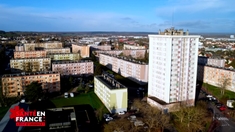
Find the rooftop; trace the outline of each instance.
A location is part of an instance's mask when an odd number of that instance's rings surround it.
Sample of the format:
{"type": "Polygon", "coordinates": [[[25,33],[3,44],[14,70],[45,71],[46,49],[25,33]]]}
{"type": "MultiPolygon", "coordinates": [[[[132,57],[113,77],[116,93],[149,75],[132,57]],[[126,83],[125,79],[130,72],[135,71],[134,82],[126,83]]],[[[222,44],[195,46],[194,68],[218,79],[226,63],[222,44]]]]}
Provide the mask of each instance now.
{"type": "Polygon", "coordinates": [[[175,36],[180,35],[189,35],[188,30],[185,32],[182,30],[184,29],[180,29],[178,30],[173,27],[172,27],[168,29],[165,29],[164,33],[163,31],[162,33],[160,29],[159,31],[159,35],[175,35],[173,36],[177,35],[175,36]]]}
{"type": "Polygon", "coordinates": [[[107,53],[102,53],[100,54],[106,55],[112,57],[119,58],[117,59],[122,59],[122,60],[134,63],[142,65],[148,65],[148,64],[142,61],[136,60],[132,58],[127,58],[129,57],[115,55],[111,55],[107,53]]]}
{"type": "Polygon", "coordinates": [[[20,58],[10,59],[13,60],[25,60],[38,59],[50,59],[52,58],[44,57],[34,57],[32,58],[20,58]]]}
{"type": "Polygon", "coordinates": [[[49,74],[59,74],[59,72],[50,71],[46,71],[44,72],[40,72],[26,73],[26,72],[11,74],[6,74],[1,77],[13,77],[26,76],[40,75],[49,74]]]}
{"type": "Polygon", "coordinates": [[[222,70],[226,70],[230,71],[235,72],[235,69],[231,68],[222,67],[210,65],[206,64],[207,65],[197,64],[201,66],[206,66],[214,68],[217,68],[222,70]]]}
{"type": "Polygon", "coordinates": [[[107,74],[104,74],[100,75],[94,77],[96,78],[104,84],[111,90],[120,89],[127,89],[127,87],[123,85],[113,78],[107,74]]]}

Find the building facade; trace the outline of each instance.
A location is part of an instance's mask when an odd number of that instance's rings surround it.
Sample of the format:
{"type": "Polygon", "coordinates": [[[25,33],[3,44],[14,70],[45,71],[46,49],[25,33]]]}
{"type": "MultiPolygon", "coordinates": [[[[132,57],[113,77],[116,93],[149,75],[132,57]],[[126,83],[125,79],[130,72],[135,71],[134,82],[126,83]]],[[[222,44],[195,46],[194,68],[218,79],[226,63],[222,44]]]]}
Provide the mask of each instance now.
{"type": "Polygon", "coordinates": [[[218,67],[210,65],[198,65],[197,79],[202,82],[207,83],[214,86],[220,87],[225,80],[226,79],[228,80],[226,89],[231,91],[235,92],[235,70],[233,69],[218,67]]]}
{"type": "Polygon", "coordinates": [[[49,72],[43,72],[29,73],[11,74],[7,74],[2,76],[2,88],[3,96],[10,97],[14,97],[24,95],[24,92],[26,88],[26,86],[35,81],[36,81],[42,84],[43,91],[44,90],[50,92],[48,93],[55,92],[59,92],[60,90],[60,74],[56,72],[51,72],[51,71],[49,72]]]}
{"type": "Polygon", "coordinates": [[[20,72],[25,71],[29,72],[44,71],[50,71],[51,67],[51,59],[49,58],[31,58],[29,59],[12,59],[10,60],[10,64],[11,72],[20,72]]]}
{"type": "Polygon", "coordinates": [[[151,99],[156,98],[166,103],[166,104],[173,103],[182,102],[188,106],[194,106],[195,98],[196,86],[197,70],[198,48],[199,36],[188,35],[180,30],[175,30],[172,28],[163,33],[158,33],[163,35],[149,35],[149,41],[150,45],[149,50],[149,76],[148,91],[148,95],[151,99]]]}
{"type": "Polygon", "coordinates": [[[135,50],[142,49],[146,49],[145,46],[140,46],[134,45],[124,44],[123,49],[125,50],[130,49],[135,50]]]}
{"type": "Polygon", "coordinates": [[[53,49],[43,49],[48,53],[46,54],[57,53],[71,53],[70,48],[55,48],[53,49]]]}
{"type": "Polygon", "coordinates": [[[98,57],[100,56],[98,55],[102,53],[106,54],[115,55],[130,56],[137,59],[137,58],[139,59],[144,58],[146,53],[148,53],[148,51],[146,50],[99,50],[92,52],[98,57]]]}
{"type": "Polygon", "coordinates": [[[111,45],[90,45],[90,49],[91,51],[98,50],[111,50],[111,45]]]}
{"type": "Polygon", "coordinates": [[[72,53],[78,53],[82,56],[81,57],[85,58],[90,56],[90,49],[88,45],[80,44],[72,44],[72,53]]]}
{"type": "Polygon", "coordinates": [[[52,71],[58,72],[62,74],[60,75],[87,75],[85,76],[93,75],[94,71],[94,66],[92,61],[86,60],[82,60],[84,61],[67,61],[53,62],[52,65],[52,71]]]}
{"type": "Polygon", "coordinates": [[[35,58],[46,57],[46,51],[42,50],[38,50],[40,51],[14,51],[14,59],[18,59],[29,58],[35,58]]]}
{"type": "Polygon", "coordinates": [[[132,59],[128,59],[127,57],[123,57],[112,55],[104,54],[100,54],[99,61],[99,63],[105,66],[111,70],[119,74],[136,82],[140,84],[146,84],[148,81],[148,64],[147,64],[143,62],[136,61],[132,59]]]}
{"type": "Polygon", "coordinates": [[[200,56],[198,56],[198,64],[203,65],[210,65],[220,67],[225,67],[225,59],[216,59],[200,56]]]}
{"type": "Polygon", "coordinates": [[[80,54],[78,53],[50,53],[52,54],[47,54],[47,57],[50,58],[52,59],[50,60],[79,60],[80,58],[80,54]]]}
{"type": "Polygon", "coordinates": [[[127,111],[128,103],[127,105],[128,98],[127,87],[126,87],[111,77],[105,74],[101,75],[99,75],[94,77],[94,91],[95,93],[103,103],[108,110],[112,113],[116,113],[120,112],[127,111]]]}

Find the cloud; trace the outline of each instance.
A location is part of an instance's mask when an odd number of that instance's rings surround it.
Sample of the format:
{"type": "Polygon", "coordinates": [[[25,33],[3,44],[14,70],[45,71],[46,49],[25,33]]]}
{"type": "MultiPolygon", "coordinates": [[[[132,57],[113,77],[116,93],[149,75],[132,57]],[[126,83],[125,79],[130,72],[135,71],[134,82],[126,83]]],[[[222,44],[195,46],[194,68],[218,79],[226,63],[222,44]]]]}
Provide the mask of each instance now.
{"type": "Polygon", "coordinates": [[[36,31],[140,31],[146,30],[146,31],[150,30],[153,25],[149,24],[143,24],[140,20],[144,18],[138,16],[127,14],[123,14],[112,12],[98,12],[86,10],[76,10],[56,11],[58,12],[52,11],[46,11],[42,9],[38,8],[18,7],[14,7],[4,6],[0,5],[0,19],[3,18],[7,21],[0,21],[0,25],[0,29],[7,30],[16,30],[25,31],[29,30],[36,31]],[[1,25],[6,25],[2,27],[1,25]],[[8,22],[11,21],[11,23],[8,22]]]}

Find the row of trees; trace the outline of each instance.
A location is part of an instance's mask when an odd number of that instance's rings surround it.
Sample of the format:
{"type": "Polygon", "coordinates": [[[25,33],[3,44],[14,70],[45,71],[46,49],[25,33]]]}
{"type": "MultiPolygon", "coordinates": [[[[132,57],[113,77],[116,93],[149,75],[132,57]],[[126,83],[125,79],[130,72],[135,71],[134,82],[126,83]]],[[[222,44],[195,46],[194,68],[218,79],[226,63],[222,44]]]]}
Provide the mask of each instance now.
{"type": "Polygon", "coordinates": [[[109,123],[104,125],[104,132],[118,131],[143,132],[162,132],[165,130],[172,130],[175,128],[180,132],[191,132],[204,131],[206,130],[206,126],[211,120],[211,115],[207,112],[206,108],[206,104],[203,102],[199,102],[197,106],[195,107],[186,107],[182,106],[177,112],[173,112],[168,114],[163,114],[162,111],[161,111],[154,107],[149,106],[146,102],[141,102],[143,101],[136,100],[133,104],[137,110],[138,120],[142,120],[145,124],[145,127],[138,127],[136,126],[131,122],[127,119],[123,119],[112,121],[109,123]]]}

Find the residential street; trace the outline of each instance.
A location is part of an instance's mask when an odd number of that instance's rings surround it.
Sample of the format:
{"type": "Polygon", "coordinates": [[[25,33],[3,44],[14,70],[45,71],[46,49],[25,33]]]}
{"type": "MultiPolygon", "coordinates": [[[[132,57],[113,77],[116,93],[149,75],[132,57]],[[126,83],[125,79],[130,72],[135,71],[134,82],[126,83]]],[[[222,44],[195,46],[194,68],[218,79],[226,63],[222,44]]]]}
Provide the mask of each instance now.
{"type": "MultiPolygon", "coordinates": [[[[233,119],[232,118],[228,118],[223,114],[224,113],[220,111],[212,101],[208,101],[208,109],[211,109],[213,112],[213,121],[217,121],[219,122],[218,126],[216,126],[213,130],[213,132],[235,132],[235,123],[233,119]]],[[[199,99],[206,98],[206,94],[200,92],[199,99]]],[[[224,105],[226,105],[225,103],[224,105]]]]}

